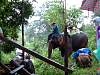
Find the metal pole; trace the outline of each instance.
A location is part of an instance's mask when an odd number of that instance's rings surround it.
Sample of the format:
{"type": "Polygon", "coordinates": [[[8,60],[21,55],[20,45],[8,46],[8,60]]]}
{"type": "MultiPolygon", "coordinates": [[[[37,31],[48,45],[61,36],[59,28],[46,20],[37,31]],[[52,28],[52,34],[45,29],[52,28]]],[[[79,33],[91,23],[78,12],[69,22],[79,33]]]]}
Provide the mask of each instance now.
{"type": "MultiPolygon", "coordinates": [[[[22,0],[22,14],[21,12],[22,16],[22,46],[24,46],[24,27],[23,20],[24,20],[23,13],[23,8],[24,8],[23,4],[24,6],[23,1],[25,0],[22,0]]],[[[24,50],[22,50],[22,55],[24,61],[24,50]]]]}

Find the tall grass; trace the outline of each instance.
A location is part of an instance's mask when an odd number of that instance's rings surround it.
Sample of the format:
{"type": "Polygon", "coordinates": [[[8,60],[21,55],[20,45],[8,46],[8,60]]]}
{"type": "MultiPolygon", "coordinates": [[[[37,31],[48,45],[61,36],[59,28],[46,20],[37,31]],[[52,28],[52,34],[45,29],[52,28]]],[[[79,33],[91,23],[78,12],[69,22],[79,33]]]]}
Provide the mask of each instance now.
{"type": "Polygon", "coordinates": [[[15,56],[15,51],[13,51],[10,53],[5,53],[1,51],[1,61],[6,64],[8,64],[15,56]]]}
{"type": "Polygon", "coordinates": [[[84,26],[83,31],[87,33],[88,37],[88,46],[91,50],[95,50],[96,48],[96,31],[95,27],[91,25],[86,25],[88,26],[84,26]]]}

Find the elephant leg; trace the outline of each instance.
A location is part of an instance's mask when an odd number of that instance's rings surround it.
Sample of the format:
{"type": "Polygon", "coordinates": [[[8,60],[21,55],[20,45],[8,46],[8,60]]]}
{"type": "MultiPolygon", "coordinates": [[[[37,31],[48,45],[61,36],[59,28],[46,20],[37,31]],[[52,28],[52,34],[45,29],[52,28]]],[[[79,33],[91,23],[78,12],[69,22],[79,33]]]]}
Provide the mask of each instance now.
{"type": "Polygon", "coordinates": [[[48,48],[48,58],[51,58],[52,50],[53,49],[51,41],[49,41],[48,48]]]}
{"type": "Polygon", "coordinates": [[[61,56],[64,57],[65,51],[63,48],[59,48],[61,52],[61,56]]]}

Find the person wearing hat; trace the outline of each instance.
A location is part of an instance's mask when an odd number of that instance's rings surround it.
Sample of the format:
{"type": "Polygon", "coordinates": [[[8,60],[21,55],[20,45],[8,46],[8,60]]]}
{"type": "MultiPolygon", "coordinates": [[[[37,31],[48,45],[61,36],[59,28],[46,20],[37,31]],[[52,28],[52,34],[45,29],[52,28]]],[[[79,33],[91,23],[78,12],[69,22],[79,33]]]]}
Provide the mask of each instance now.
{"type": "Polygon", "coordinates": [[[59,29],[57,24],[53,22],[51,25],[52,31],[49,35],[48,38],[49,41],[51,38],[53,39],[58,37],[60,33],[59,34],[59,29]]]}
{"type": "Polygon", "coordinates": [[[59,29],[57,24],[56,23],[52,23],[51,26],[53,35],[54,34],[59,34],[59,29]]]}

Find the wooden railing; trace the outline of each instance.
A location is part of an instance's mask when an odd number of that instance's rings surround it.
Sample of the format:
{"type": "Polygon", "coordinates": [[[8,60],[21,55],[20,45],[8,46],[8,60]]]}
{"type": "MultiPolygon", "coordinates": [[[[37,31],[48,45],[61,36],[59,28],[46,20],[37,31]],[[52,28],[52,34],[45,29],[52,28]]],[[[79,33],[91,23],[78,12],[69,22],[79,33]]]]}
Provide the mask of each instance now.
{"type": "Polygon", "coordinates": [[[5,42],[12,44],[13,46],[22,50],[26,52],[39,59],[51,65],[64,71],[65,73],[65,75],[67,75],[69,74],[67,73],[72,71],[66,67],[63,66],[65,65],[62,65],[56,62],[55,61],[43,56],[39,54],[33,50],[30,50],[20,45],[15,42],[4,37],[0,36],[0,39],[5,42]]]}
{"type": "Polygon", "coordinates": [[[12,70],[7,66],[4,64],[0,62],[0,66],[5,70],[5,73],[1,74],[0,75],[15,75],[15,73],[17,73],[18,71],[22,71],[20,72],[19,73],[19,75],[20,75],[20,73],[23,73],[24,71],[24,75],[35,75],[33,74],[32,74],[29,72],[24,68],[24,65],[20,65],[14,61],[12,60],[12,64],[14,62],[14,66],[15,64],[16,68],[12,70]]]}

